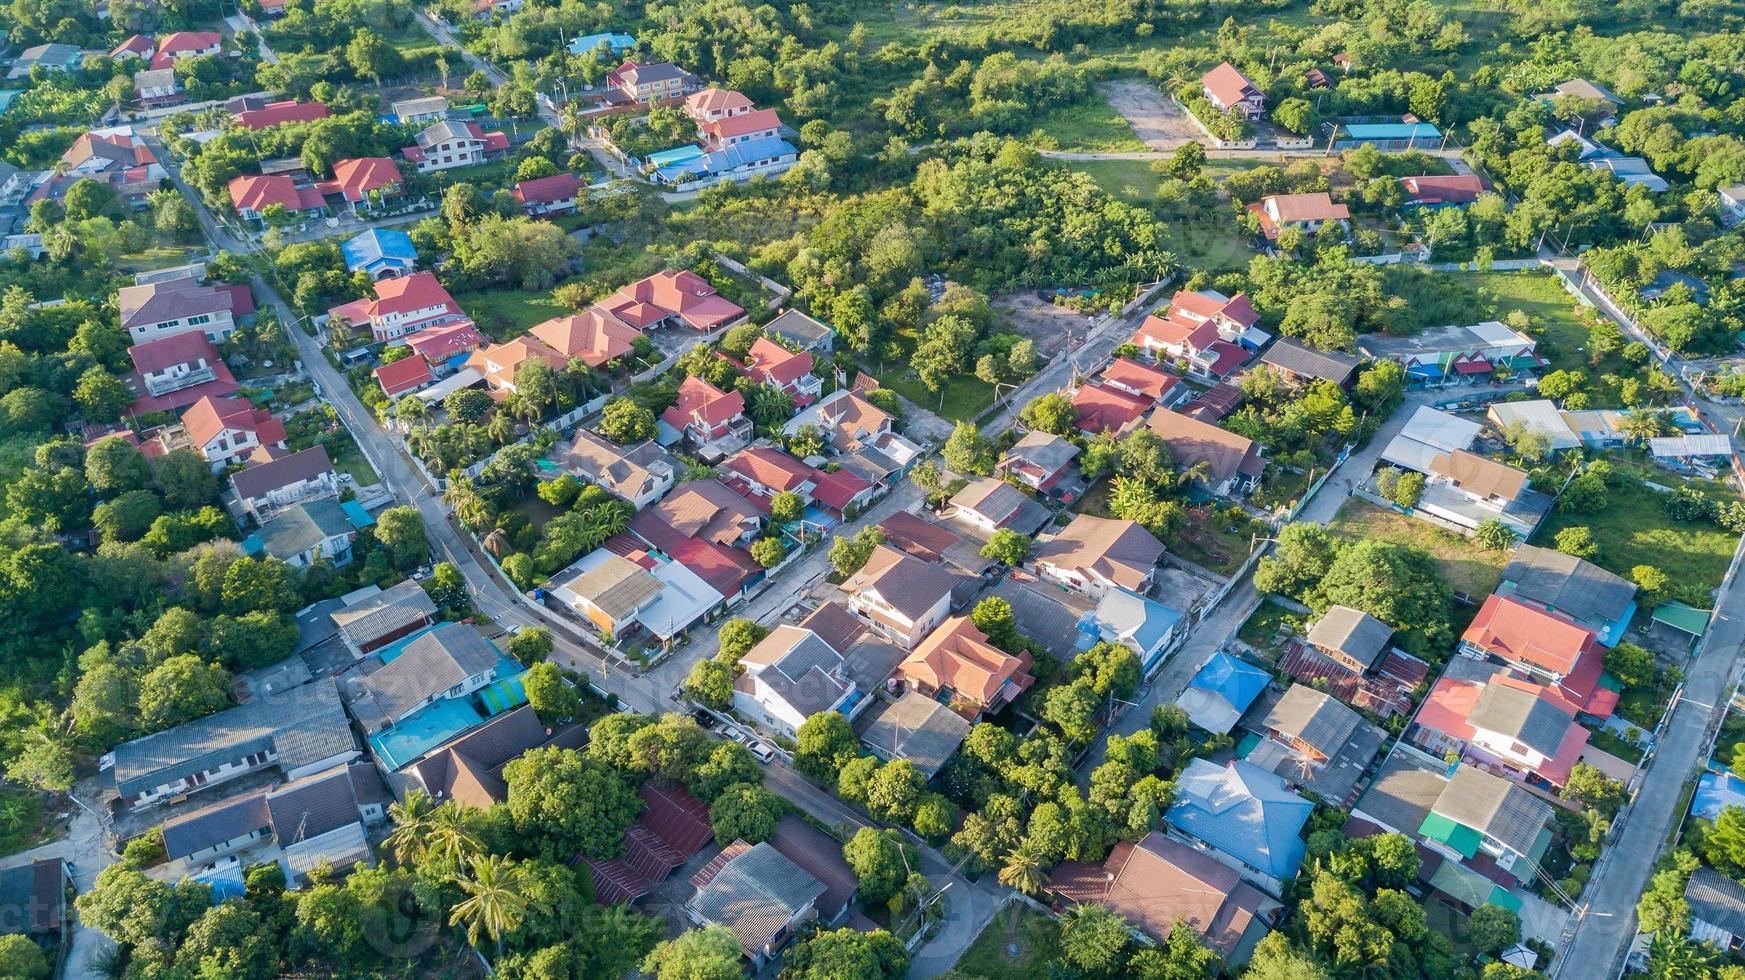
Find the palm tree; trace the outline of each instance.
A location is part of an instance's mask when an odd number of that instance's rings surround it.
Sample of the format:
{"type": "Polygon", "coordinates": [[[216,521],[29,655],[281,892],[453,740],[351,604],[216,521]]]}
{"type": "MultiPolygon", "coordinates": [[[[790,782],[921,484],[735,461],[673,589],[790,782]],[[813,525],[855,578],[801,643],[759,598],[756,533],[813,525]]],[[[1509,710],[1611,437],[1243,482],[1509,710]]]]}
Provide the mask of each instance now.
{"type": "Polygon", "coordinates": [[[477,858],[483,848],[474,831],[473,810],[451,801],[440,806],[431,814],[426,835],[427,847],[426,859],[432,861],[450,860],[458,868],[477,858]]]}
{"type": "Polygon", "coordinates": [[[1619,423],[1620,432],[1633,441],[1644,444],[1650,439],[1661,436],[1672,430],[1673,426],[1666,414],[1662,411],[1645,409],[1633,412],[1625,416],[1619,423]]]}
{"type": "Polygon", "coordinates": [[[483,524],[488,514],[488,505],[475,488],[471,479],[457,473],[451,477],[449,488],[444,492],[443,499],[462,523],[475,528],[483,524]]]}
{"type": "Polygon", "coordinates": [[[1655,980],[1697,980],[1711,976],[1716,957],[1714,949],[1708,945],[1662,928],[1655,933],[1650,946],[1649,975],[1655,980]]]}
{"type": "Polygon", "coordinates": [[[383,842],[399,864],[405,865],[422,862],[428,853],[427,835],[435,803],[422,789],[410,790],[403,801],[392,804],[388,810],[388,817],[396,827],[383,842]]]}
{"type": "Polygon", "coordinates": [[[488,435],[499,445],[506,445],[514,439],[517,429],[514,419],[504,412],[498,411],[493,414],[486,426],[488,435]]]}
{"type": "Polygon", "coordinates": [[[1037,895],[1046,883],[1046,875],[1041,857],[1031,848],[1026,845],[1021,845],[1007,855],[998,873],[998,881],[1027,895],[1037,895]]]}
{"type": "Polygon", "coordinates": [[[519,868],[509,859],[501,855],[489,854],[476,859],[470,866],[470,874],[466,876],[455,875],[450,878],[468,896],[451,908],[450,926],[465,924],[469,943],[476,946],[481,934],[491,936],[499,955],[502,935],[519,927],[526,907],[525,900],[521,893],[519,868]]]}

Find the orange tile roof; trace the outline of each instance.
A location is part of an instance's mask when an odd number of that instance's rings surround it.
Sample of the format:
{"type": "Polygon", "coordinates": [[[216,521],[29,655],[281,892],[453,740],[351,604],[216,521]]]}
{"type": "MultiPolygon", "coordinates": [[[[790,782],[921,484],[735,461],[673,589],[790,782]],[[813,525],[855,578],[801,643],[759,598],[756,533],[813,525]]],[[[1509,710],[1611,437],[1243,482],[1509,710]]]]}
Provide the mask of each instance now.
{"type": "Polygon", "coordinates": [[[1530,663],[1558,674],[1571,674],[1585,657],[1600,656],[1597,637],[1592,631],[1538,607],[1501,595],[1493,594],[1486,601],[1462,637],[1462,641],[1505,660],[1530,663]]]}
{"type": "Polygon", "coordinates": [[[991,704],[1008,682],[1015,684],[1020,691],[1028,688],[1034,680],[1023,661],[993,646],[969,618],[960,616],[948,619],[924,639],[897,668],[897,677],[935,690],[947,688],[980,706],[991,704]]]}
{"type": "Polygon", "coordinates": [[[590,366],[595,368],[630,353],[634,341],[642,335],[639,331],[603,307],[596,305],[574,315],[547,320],[531,328],[530,332],[551,348],[568,357],[580,357],[590,366]]]}

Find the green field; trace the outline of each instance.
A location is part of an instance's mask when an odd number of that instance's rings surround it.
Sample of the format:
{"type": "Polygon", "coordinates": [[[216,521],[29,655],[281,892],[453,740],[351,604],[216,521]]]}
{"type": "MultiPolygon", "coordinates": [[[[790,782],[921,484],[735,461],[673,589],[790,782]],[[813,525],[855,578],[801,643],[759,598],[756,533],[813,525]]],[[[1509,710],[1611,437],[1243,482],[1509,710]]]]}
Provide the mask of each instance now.
{"type": "MultiPolygon", "coordinates": [[[[1220,206],[1216,213],[1195,222],[1167,221],[1163,227],[1168,246],[1186,266],[1195,269],[1230,270],[1245,269],[1256,253],[1243,242],[1229,213],[1220,206]]],[[[1107,193],[1129,204],[1150,208],[1156,205],[1159,185],[1167,178],[1151,172],[1152,160],[1124,160],[1073,161],[1063,164],[1069,169],[1087,174],[1107,193]]]]}
{"type": "Polygon", "coordinates": [[[485,290],[456,295],[456,301],[492,339],[500,341],[521,334],[534,325],[568,312],[552,298],[550,290],[541,291],[500,289],[485,290]]]}
{"type": "Polygon", "coordinates": [[[1087,152],[1130,152],[1147,150],[1123,117],[1094,91],[1085,101],[1078,104],[1058,107],[1036,117],[1032,131],[1043,139],[1031,141],[1052,149],[1087,152]]]}
{"type": "Polygon", "coordinates": [[[1021,903],[1013,902],[1002,909],[986,927],[956,965],[955,973],[981,980],[1023,980],[1048,975],[1048,965],[1059,957],[1059,925],[1052,919],[1021,903]]]}
{"type": "MultiPolygon", "coordinates": [[[[1675,585],[1706,591],[1718,587],[1732,558],[1738,537],[1714,525],[1673,521],[1665,512],[1662,495],[1634,481],[1622,481],[1622,485],[1611,487],[1605,508],[1590,514],[1567,514],[1554,510],[1541,525],[1532,542],[1549,548],[1563,527],[1588,526],[1600,550],[1595,564],[1627,578],[1634,565],[1650,565],[1664,571],[1675,585]]],[[[1664,473],[1652,476],[1656,483],[1675,486],[1679,479],[1664,473]]]]}
{"type": "Polygon", "coordinates": [[[950,420],[968,420],[977,417],[993,403],[993,388],[971,375],[955,376],[947,381],[940,392],[929,391],[904,365],[891,365],[888,371],[881,371],[880,365],[863,362],[862,369],[876,376],[882,386],[890,388],[906,399],[927,410],[950,420]]]}
{"type": "Polygon", "coordinates": [[[1458,595],[1464,595],[1477,602],[1494,591],[1507,560],[1507,554],[1482,550],[1465,537],[1357,498],[1352,498],[1344,503],[1328,528],[1334,534],[1351,541],[1370,539],[1411,547],[1429,554],[1435,561],[1443,577],[1458,595]]]}

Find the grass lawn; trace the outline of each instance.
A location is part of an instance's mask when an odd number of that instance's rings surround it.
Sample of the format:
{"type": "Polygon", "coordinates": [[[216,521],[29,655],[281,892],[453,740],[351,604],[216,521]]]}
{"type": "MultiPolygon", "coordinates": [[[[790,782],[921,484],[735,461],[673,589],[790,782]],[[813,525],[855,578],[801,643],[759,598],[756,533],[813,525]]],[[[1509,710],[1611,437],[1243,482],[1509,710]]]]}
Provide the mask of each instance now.
{"type": "Polygon", "coordinates": [[[372,486],[380,482],[380,478],[360,452],[354,447],[333,461],[335,471],[353,476],[358,487],[372,486]]]}
{"type": "Polygon", "coordinates": [[[1642,749],[1608,730],[1590,731],[1588,741],[1590,745],[1609,754],[1633,763],[1639,764],[1643,756],[1642,749]]]}
{"type": "Polygon", "coordinates": [[[896,391],[899,395],[926,410],[952,421],[974,419],[993,403],[993,388],[972,375],[955,376],[946,381],[941,392],[929,391],[907,367],[907,359],[902,362],[884,365],[868,361],[862,361],[862,369],[878,378],[880,384],[896,391]]]}
{"type": "Polygon", "coordinates": [[[1109,504],[1113,481],[1109,479],[1102,479],[1095,483],[1076,501],[1072,504],[1072,510],[1078,513],[1107,518],[1112,516],[1109,508],[1109,504]]]}
{"type": "MultiPolygon", "coordinates": [[[[1595,513],[1569,514],[1553,510],[1535,534],[1533,543],[1550,547],[1559,531],[1570,526],[1588,526],[1601,552],[1594,561],[1603,568],[1627,578],[1634,565],[1651,565],[1665,572],[1675,585],[1706,591],[1716,588],[1726,574],[1738,537],[1713,525],[1677,522],[1666,514],[1661,494],[1637,483],[1627,482],[1610,490],[1605,507],[1595,513]]],[[[1677,477],[1659,473],[1653,478],[1663,486],[1677,483],[1677,477]]]]}
{"type": "Polygon", "coordinates": [[[457,295],[456,301],[484,330],[492,339],[500,341],[521,334],[534,325],[567,312],[551,297],[551,291],[512,290],[499,288],[457,295]]]}
{"type": "Polygon", "coordinates": [[[1029,980],[1034,977],[1048,975],[1047,965],[1059,958],[1059,926],[1055,921],[1024,904],[1013,902],[999,912],[958,962],[955,972],[985,980],[1029,980]]]}
{"type": "Polygon", "coordinates": [[[1267,657],[1270,665],[1275,666],[1285,653],[1284,637],[1294,634],[1301,635],[1307,626],[1307,617],[1292,610],[1277,602],[1267,601],[1261,603],[1239,630],[1238,638],[1267,657]]]}
{"type": "Polygon", "coordinates": [[[1173,550],[1178,556],[1224,576],[1232,576],[1250,554],[1255,528],[1245,521],[1233,521],[1222,512],[1217,512],[1204,521],[1197,520],[1190,513],[1189,521],[1179,534],[1173,550]]]}
{"type": "Polygon", "coordinates": [[[1464,594],[1476,602],[1493,592],[1499,581],[1508,556],[1501,553],[1483,551],[1464,537],[1354,497],[1346,502],[1329,525],[1329,530],[1341,537],[1351,540],[1375,539],[1412,547],[1427,553],[1434,559],[1445,580],[1450,583],[1457,595],[1464,594]]]}
{"type": "Polygon", "coordinates": [[[152,271],[186,264],[198,250],[181,247],[171,247],[153,246],[140,252],[123,255],[117,259],[117,267],[125,271],[134,272],[152,271]]]}
{"type": "Polygon", "coordinates": [[[509,509],[526,514],[536,529],[542,529],[549,520],[568,512],[568,508],[551,505],[534,493],[529,493],[513,503],[509,509]]]}
{"type": "Polygon", "coordinates": [[[1032,142],[1042,140],[1063,151],[1105,152],[1136,152],[1148,149],[1137,137],[1124,118],[1102,98],[1094,93],[1082,103],[1055,108],[1035,118],[1032,142]]]}
{"type": "Polygon", "coordinates": [[[1128,203],[1136,205],[1148,205],[1154,200],[1163,177],[1151,172],[1151,160],[1083,160],[1062,163],[1065,168],[1087,174],[1106,192],[1128,203]]]}
{"type": "Polygon", "coordinates": [[[466,167],[456,168],[439,172],[438,177],[444,187],[463,182],[471,183],[489,193],[498,188],[508,188],[514,184],[513,176],[519,165],[519,161],[511,158],[504,158],[466,167]]]}

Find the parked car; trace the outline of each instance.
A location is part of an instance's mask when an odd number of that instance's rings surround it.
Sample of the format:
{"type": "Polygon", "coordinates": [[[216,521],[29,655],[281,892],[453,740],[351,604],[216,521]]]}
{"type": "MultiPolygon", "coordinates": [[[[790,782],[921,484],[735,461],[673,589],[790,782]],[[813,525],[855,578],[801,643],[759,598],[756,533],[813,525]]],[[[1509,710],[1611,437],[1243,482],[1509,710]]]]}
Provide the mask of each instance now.
{"type": "Polygon", "coordinates": [[[766,742],[754,740],[748,746],[751,753],[762,762],[767,763],[771,762],[775,756],[774,748],[766,742]]]}

